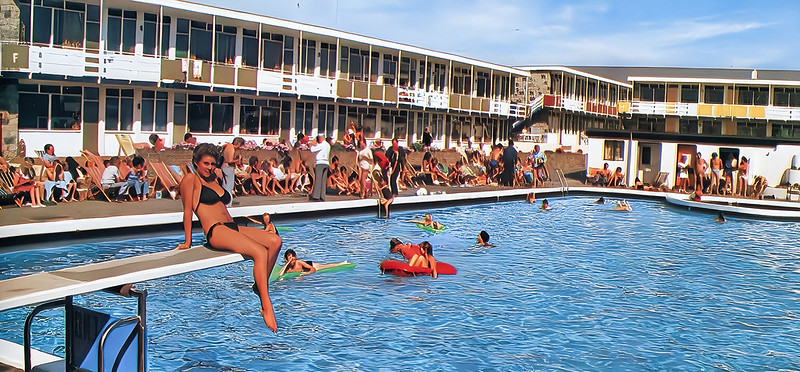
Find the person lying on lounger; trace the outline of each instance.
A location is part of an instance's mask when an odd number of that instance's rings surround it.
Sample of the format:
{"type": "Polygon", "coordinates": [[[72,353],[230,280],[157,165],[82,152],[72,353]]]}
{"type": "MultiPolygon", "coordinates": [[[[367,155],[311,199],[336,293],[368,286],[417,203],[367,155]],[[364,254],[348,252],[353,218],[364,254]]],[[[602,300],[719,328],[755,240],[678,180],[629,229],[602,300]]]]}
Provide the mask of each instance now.
{"type": "Polygon", "coordinates": [[[423,220],[409,220],[406,222],[417,223],[423,226],[429,226],[435,230],[439,230],[445,226],[441,224],[440,223],[432,220],[432,218],[430,214],[426,214],[423,220]]]}
{"type": "Polygon", "coordinates": [[[349,263],[346,261],[340,262],[338,263],[322,264],[315,263],[311,261],[306,261],[297,259],[297,256],[295,251],[291,249],[287,249],[284,254],[285,264],[279,272],[277,276],[292,272],[302,272],[302,275],[310,274],[320,269],[337,266],[349,263]]]}

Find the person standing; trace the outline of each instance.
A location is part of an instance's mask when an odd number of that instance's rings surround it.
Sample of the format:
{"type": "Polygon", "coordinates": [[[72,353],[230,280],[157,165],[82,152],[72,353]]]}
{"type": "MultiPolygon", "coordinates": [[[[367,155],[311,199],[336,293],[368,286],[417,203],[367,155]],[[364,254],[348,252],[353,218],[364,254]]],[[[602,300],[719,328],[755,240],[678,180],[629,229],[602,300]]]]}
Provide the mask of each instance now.
{"type": "Polygon", "coordinates": [[[390,187],[392,195],[396,196],[399,194],[398,187],[398,178],[401,172],[405,159],[405,150],[399,146],[398,138],[394,138],[391,143],[391,147],[386,152],[386,156],[390,163],[390,167],[389,171],[390,177],[390,187]]]}
{"type": "Polygon", "coordinates": [[[360,197],[364,199],[371,194],[370,190],[367,187],[367,182],[370,170],[372,169],[374,161],[372,152],[367,145],[365,140],[361,138],[358,143],[359,152],[357,154],[357,161],[359,169],[359,180],[361,188],[360,197]]]}
{"type": "Polygon", "coordinates": [[[712,156],[710,164],[711,168],[711,172],[710,193],[715,194],[719,193],[719,188],[721,176],[721,171],[723,167],[723,163],[721,158],[719,158],[717,152],[712,152],[712,156]]]}
{"type": "Polygon", "coordinates": [[[534,145],[534,152],[529,155],[529,160],[532,164],[534,170],[533,175],[533,182],[532,180],[533,187],[537,187],[537,185],[540,181],[544,186],[544,182],[548,177],[546,167],[545,165],[546,161],[546,157],[543,151],[542,152],[539,145],[534,145]]]}
{"type": "MultiPolygon", "coordinates": [[[[222,177],[222,186],[229,194],[233,195],[233,190],[235,182],[235,174],[236,160],[235,151],[244,144],[244,139],[241,137],[235,137],[231,143],[227,143],[223,145],[223,163],[221,167],[222,177]]],[[[230,206],[232,203],[232,199],[231,199],[226,206],[230,206]]]]}
{"type": "Polygon", "coordinates": [[[508,145],[503,151],[502,159],[504,166],[503,173],[501,177],[501,184],[508,186],[513,186],[513,183],[515,175],[514,173],[516,160],[518,156],[517,151],[514,147],[513,140],[509,139],[508,141],[508,145]]]}
{"type": "Polygon", "coordinates": [[[695,159],[694,169],[696,181],[695,179],[695,190],[698,190],[696,185],[699,185],[699,190],[704,191],[704,180],[706,172],[708,168],[708,164],[704,158],[703,160],[701,153],[697,151],[697,156],[695,159]]]}
{"type": "Polygon", "coordinates": [[[430,127],[426,127],[422,136],[423,151],[427,151],[431,146],[432,142],[432,136],[430,132],[430,127]]]}
{"type": "Polygon", "coordinates": [[[311,152],[315,154],[315,166],[314,183],[311,195],[309,199],[313,201],[324,201],[326,193],[326,183],[329,172],[329,166],[330,144],[325,139],[324,135],[318,134],[314,144],[310,149],[311,152]]]}

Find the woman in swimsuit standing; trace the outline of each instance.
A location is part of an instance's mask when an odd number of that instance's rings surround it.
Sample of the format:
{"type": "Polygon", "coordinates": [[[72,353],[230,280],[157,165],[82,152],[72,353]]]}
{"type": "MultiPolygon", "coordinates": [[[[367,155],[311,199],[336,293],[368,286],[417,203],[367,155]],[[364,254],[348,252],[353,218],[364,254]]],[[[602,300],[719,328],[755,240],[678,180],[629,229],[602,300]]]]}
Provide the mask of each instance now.
{"type": "Polygon", "coordinates": [[[186,249],[192,246],[191,230],[192,224],[192,213],[196,214],[206,236],[207,243],[214,248],[233,252],[248,256],[253,259],[253,274],[261,303],[261,313],[268,328],[276,333],[277,326],[268,290],[268,277],[275,265],[282,241],[276,234],[252,227],[238,226],[229,214],[226,206],[230,201],[232,196],[222,187],[216,175],[216,169],[221,157],[216,147],[211,144],[203,143],[194,148],[192,161],[196,169],[196,174],[189,173],[183,179],[180,185],[180,191],[184,212],[183,222],[185,233],[185,242],[178,245],[177,249],[186,249]]]}

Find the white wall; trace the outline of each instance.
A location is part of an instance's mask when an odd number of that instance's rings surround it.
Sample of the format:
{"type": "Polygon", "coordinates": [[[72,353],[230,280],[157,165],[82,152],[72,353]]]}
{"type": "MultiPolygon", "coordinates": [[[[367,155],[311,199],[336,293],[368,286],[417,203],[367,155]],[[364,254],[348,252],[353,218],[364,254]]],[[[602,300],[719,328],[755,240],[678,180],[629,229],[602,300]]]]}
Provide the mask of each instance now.
{"type": "Polygon", "coordinates": [[[81,156],[79,151],[83,149],[82,145],[83,141],[82,133],[79,131],[55,131],[19,130],[19,135],[20,139],[24,140],[26,147],[26,151],[25,156],[36,158],[37,156],[34,150],[44,150],[45,144],[52,144],[55,148],[55,154],[60,157],[73,156],[81,156]]]}

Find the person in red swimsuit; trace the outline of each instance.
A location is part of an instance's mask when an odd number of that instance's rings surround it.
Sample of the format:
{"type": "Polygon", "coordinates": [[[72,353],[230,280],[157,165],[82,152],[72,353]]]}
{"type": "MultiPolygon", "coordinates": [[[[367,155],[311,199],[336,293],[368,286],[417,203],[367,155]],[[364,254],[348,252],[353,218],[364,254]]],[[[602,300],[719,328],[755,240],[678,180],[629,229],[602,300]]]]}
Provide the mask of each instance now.
{"type": "Polygon", "coordinates": [[[192,213],[196,214],[206,236],[207,244],[216,249],[230,251],[251,257],[253,261],[253,274],[255,281],[254,289],[260,297],[262,316],[268,328],[274,332],[278,329],[268,290],[268,278],[276,262],[282,243],[281,238],[275,233],[253,227],[239,226],[234,222],[226,206],[232,198],[231,194],[222,187],[216,172],[217,166],[221,161],[221,155],[215,145],[204,143],[195,147],[192,160],[197,172],[187,174],[179,185],[183,207],[183,220],[185,235],[185,242],[178,245],[177,249],[186,249],[192,246],[191,230],[192,226],[192,213]]]}

